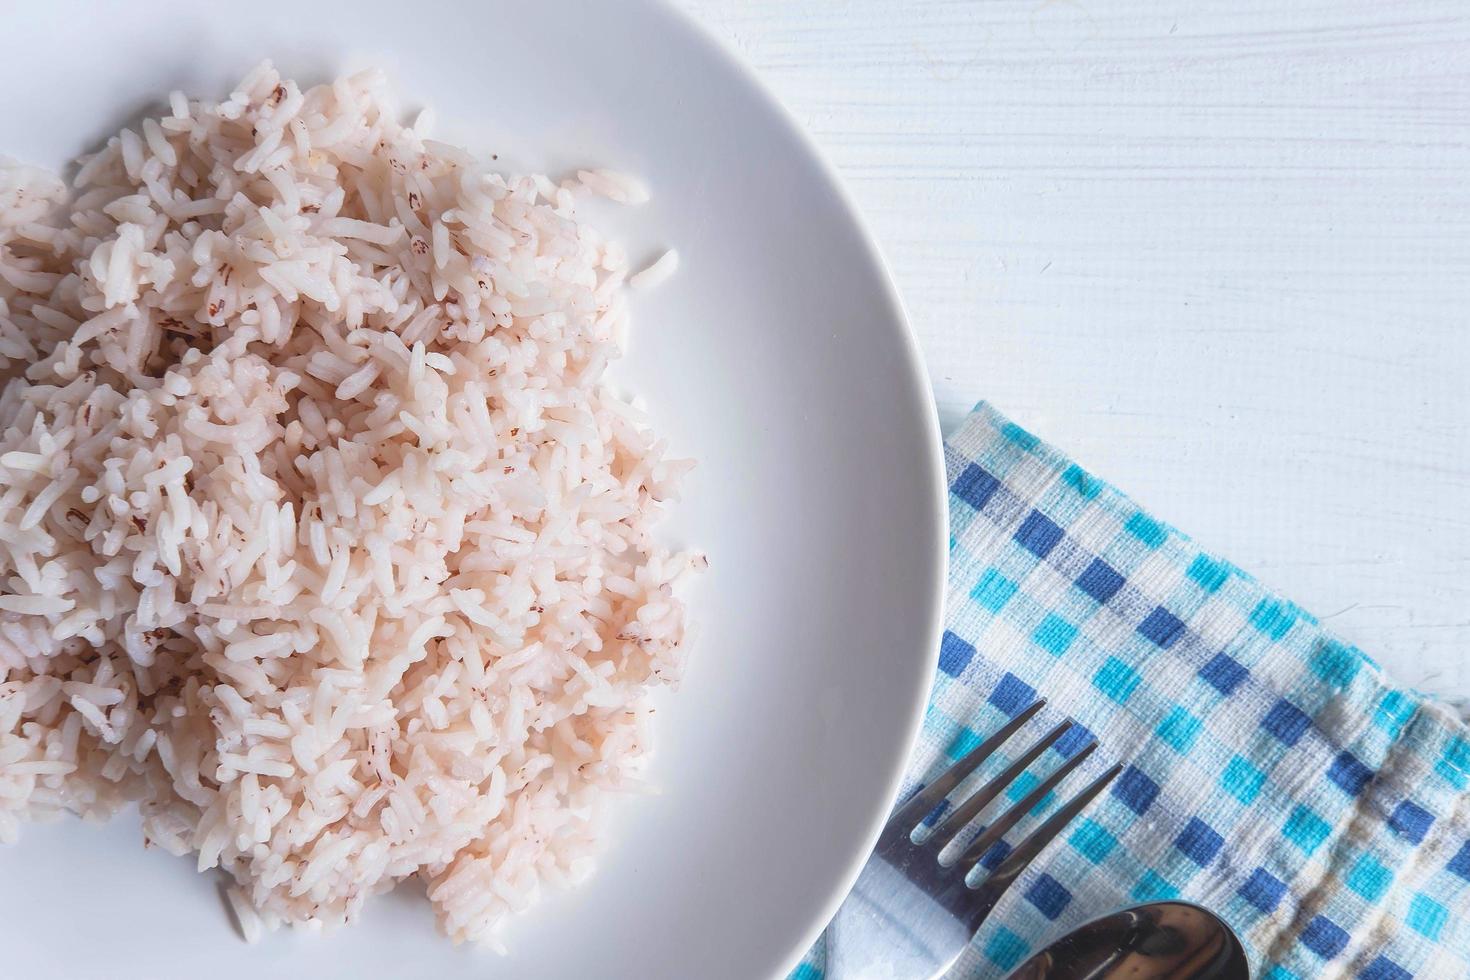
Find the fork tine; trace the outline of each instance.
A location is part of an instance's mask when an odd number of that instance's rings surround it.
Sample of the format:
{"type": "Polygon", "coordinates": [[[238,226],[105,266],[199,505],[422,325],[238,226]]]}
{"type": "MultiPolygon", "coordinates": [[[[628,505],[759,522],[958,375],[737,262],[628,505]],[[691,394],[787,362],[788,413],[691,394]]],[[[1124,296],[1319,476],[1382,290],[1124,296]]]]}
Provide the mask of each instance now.
{"type": "Polygon", "coordinates": [[[967,754],[917,794],[892,817],[891,823],[901,826],[905,836],[959,784],[977,768],[1046,704],[1041,698],[1022,711],[995,733],[967,754]]]}
{"type": "Polygon", "coordinates": [[[978,888],[971,909],[971,926],[978,926],[1019,874],[1119,775],[1124,768],[1122,764],[1115,764],[1059,808],[1015,847],[978,888]]]}
{"type": "Polygon", "coordinates": [[[1003,772],[986,783],[967,799],[934,828],[933,834],[923,845],[937,851],[942,849],[986,806],[993,800],[1068,730],[1073,724],[1069,721],[1064,721],[1055,727],[1038,741],[1003,772]]]}
{"type": "MultiPolygon", "coordinates": [[[[999,840],[1027,814],[1033,810],[1063,779],[1079,766],[1098,746],[1094,741],[1067,760],[1024,797],[1009,808],[971,842],[956,863],[957,866],[966,866],[978,861],[995,842],[999,840]]],[[[970,868],[964,867],[967,874],[970,868]]]]}

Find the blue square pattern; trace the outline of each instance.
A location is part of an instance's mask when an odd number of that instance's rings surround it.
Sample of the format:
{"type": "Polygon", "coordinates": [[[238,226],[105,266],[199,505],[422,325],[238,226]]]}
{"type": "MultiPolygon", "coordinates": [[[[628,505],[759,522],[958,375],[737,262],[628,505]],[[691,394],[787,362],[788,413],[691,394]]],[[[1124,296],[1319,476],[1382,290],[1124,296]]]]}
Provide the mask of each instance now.
{"type": "Polygon", "coordinates": [[[992,612],[999,612],[1017,591],[1019,585],[1005,577],[992,567],[982,575],[971,591],[971,596],[978,604],[992,612]]]}
{"type": "Polygon", "coordinates": [[[1304,980],[1299,975],[1279,964],[1274,964],[1264,973],[1260,980],[1304,980]]]}
{"type": "Polygon", "coordinates": [[[1394,872],[1371,855],[1361,855],[1346,875],[1345,883],[1349,889],[1369,902],[1375,902],[1385,894],[1392,883],[1394,872]]]}
{"type": "Polygon", "coordinates": [[[1167,538],[1167,529],[1163,524],[1140,511],[1132,515],[1124,526],[1124,530],[1150,548],[1158,548],[1167,538]]]}
{"type": "Polygon", "coordinates": [[[1258,867],[1240,888],[1238,894],[1253,906],[1263,913],[1269,914],[1278,907],[1287,890],[1287,885],[1263,869],[1258,867]]]}
{"type": "Polygon", "coordinates": [[[1202,867],[1207,866],[1217,855],[1225,843],[1223,837],[1208,824],[1197,817],[1192,817],[1174,841],[1175,847],[1191,860],[1202,867]]]}
{"type": "Polygon", "coordinates": [[[1040,443],[1039,438],[1012,422],[1004,422],[1000,428],[1000,433],[1005,439],[1021,449],[1028,452],[1036,448],[1040,443]]]}
{"type": "Polygon", "coordinates": [[[967,755],[984,741],[978,733],[967,727],[962,727],[945,752],[952,761],[958,761],[967,755]]]}
{"type": "Polygon", "coordinates": [[[932,828],[937,825],[949,808],[949,804],[948,800],[941,800],[931,811],[922,818],[921,823],[926,827],[932,828]]]}
{"type": "Polygon", "coordinates": [[[1057,919],[1071,902],[1073,896],[1059,881],[1042,872],[1025,892],[1026,899],[1051,921],[1057,919]]]}
{"type": "Polygon", "coordinates": [[[1446,865],[1447,870],[1470,883],[1470,840],[1467,840],[1460,848],[1456,854],[1446,865]]]}
{"type": "Polygon", "coordinates": [[[1093,865],[1099,864],[1109,856],[1118,844],[1117,838],[1098,823],[1083,816],[1069,838],[1069,844],[1093,865]]]}
{"type": "Polygon", "coordinates": [[[1264,718],[1260,726],[1288,746],[1295,746],[1311,724],[1310,717],[1303,712],[1289,701],[1283,698],[1277,701],[1264,718]]]}
{"type": "Polygon", "coordinates": [[[1097,497],[1105,485],[1104,482],[1093,476],[1075,464],[1070,464],[1061,474],[1061,482],[1065,485],[1070,487],[1081,497],[1085,500],[1091,500],[1097,497]]]}
{"type": "Polygon", "coordinates": [[[1034,789],[1041,783],[1041,778],[1032,772],[1023,772],[1006,788],[1006,796],[1013,801],[1019,801],[1034,789]]]}
{"type": "Polygon", "coordinates": [[[1041,784],[1041,776],[1036,776],[1036,773],[1022,773],[1005,788],[1005,794],[1012,799],[1019,799],[1041,784]]]}
{"type": "Polygon", "coordinates": [[[1376,726],[1388,733],[1390,737],[1397,738],[1404,727],[1419,709],[1420,705],[1415,699],[1401,691],[1391,690],[1384,695],[1374,713],[1374,722],[1376,726]]]}
{"type": "Polygon", "coordinates": [[[1301,942],[1309,949],[1325,960],[1329,960],[1338,955],[1346,947],[1350,937],[1347,932],[1325,915],[1317,915],[1307,925],[1301,935],[1301,942]]]}
{"type": "Polygon", "coordinates": [[[1413,974],[1384,955],[1380,955],[1370,962],[1359,975],[1359,980],[1413,980],[1413,974]]]}
{"type": "Polygon", "coordinates": [[[1122,575],[1101,559],[1094,559],[1075,581],[1079,589],[1100,603],[1106,603],[1121,589],[1125,581],[1122,575]]]}
{"type": "Polygon", "coordinates": [[[1128,766],[1112,785],[1111,793],[1137,815],[1141,816],[1146,813],[1156,799],[1159,792],[1158,784],[1135,766],[1128,766]]]}
{"type": "Polygon", "coordinates": [[[1053,750],[1065,759],[1069,759],[1088,745],[1097,740],[1094,735],[1087,727],[1074,722],[1058,739],[1052,746],[1053,750]]]}
{"type": "Polygon", "coordinates": [[[1011,845],[1003,840],[997,840],[990,846],[980,858],[979,863],[984,869],[993,872],[1005,859],[1012,851],[1011,845]]]}
{"type": "Polygon", "coordinates": [[[1012,971],[1030,951],[1029,945],[1017,934],[1003,926],[997,928],[987,941],[984,950],[986,957],[1002,971],[1012,971]]]}
{"type": "Polygon", "coordinates": [[[1022,523],[1014,535],[1014,540],[1039,558],[1046,558],[1063,537],[1062,529],[1038,510],[1033,510],[1022,523]]]}
{"type": "Polygon", "coordinates": [[[1283,835],[1309,856],[1313,853],[1327,840],[1331,833],[1331,825],[1305,805],[1297,805],[1288,818],[1283,828],[1283,835]]]}
{"type": "Polygon", "coordinates": [[[1448,919],[1448,911],[1446,907],[1427,895],[1421,893],[1414,896],[1410,903],[1405,922],[1414,930],[1432,941],[1438,941],[1448,919]]]}
{"type": "Polygon", "coordinates": [[[822,980],[823,975],[817,967],[809,963],[802,963],[788,976],[787,980],[822,980]]]}
{"type": "Polygon", "coordinates": [[[1140,674],[1127,664],[1115,657],[1109,657],[1099,669],[1093,677],[1093,685],[1106,696],[1120,704],[1125,704],[1142,682],[1140,674]]]}
{"type": "Polygon", "coordinates": [[[1229,578],[1231,567],[1227,562],[1215,560],[1201,553],[1192,561],[1186,572],[1187,577],[1194,582],[1207,594],[1214,594],[1229,578]]]}
{"type": "Polygon", "coordinates": [[[1407,800],[1400,803],[1394,810],[1389,819],[1389,827],[1400,836],[1415,844],[1422,842],[1434,820],[1433,815],[1413,802],[1407,800]]]}
{"type": "Polygon", "coordinates": [[[1231,657],[1223,652],[1216,655],[1199,670],[1198,675],[1225,696],[1231,696],[1249,677],[1249,670],[1231,657]]]}
{"type": "Polygon", "coordinates": [[[1350,752],[1344,750],[1334,760],[1327,773],[1328,779],[1351,796],[1359,795],[1376,774],[1350,752]]]}
{"type": "Polygon", "coordinates": [[[1032,634],[1032,642],[1054,656],[1059,656],[1066,652],[1078,634],[1078,627],[1054,613],[1048,613],[1032,634]]]}
{"type": "Polygon", "coordinates": [[[976,647],[947,629],[943,634],[939,659],[939,668],[951,677],[959,677],[976,655],[976,647]]]}
{"type": "Polygon", "coordinates": [[[1364,658],[1353,649],[1340,642],[1333,640],[1325,640],[1312,654],[1310,665],[1313,672],[1319,679],[1339,690],[1346,688],[1353,680],[1361,668],[1364,658]]]}
{"type": "Polygon", "coordinates": [[[1250,614],[1249,620],[1255,628],[1273,640],[1281,640],[1299,618],[1299,612],[1291,604],[1270,599],[1262,599],[1250,614]]]}
{"type": "Polygon", "coordinates": [[[1179,895],[1179,889],[1173,885],[1156,872],[1148,869],[1141,877],[1138,883],[1130,894],[1131,900],[1139,902],[1173,899],[1179,895]]]}
{"type": "Polygon", "coordinates": [[[1220,778],[1221,788],[1245,805],[1253,803],[1259,794],[1266,780],[1267,775],[1242,756],[1237,755],[1230,760],[1220,778]]]}
{"type": "Polygon", "coordinates": [[[989,703],[1012,718],[1036,701],[1036,690],[1008,671],[999,681],[988,699],[989,703]]]}
{"type": "Polygon", "coordinates": [[[1155,732],[1156,736],[1176,751],[1182,754],[1188,753],[1193,746],[1203,726],[1201,721],[1183,708],[1175,706],[1158,725],[1155,732]]]}
{"type": "Polygon", "coordinates": [[[1436,763],[1435,771],[1457,790],[1463,790],[1470,786],[1470,739],[1458,736],[1451,738],[1443,751],[1441,759],[1436,763]]]}
{"type": "Polygon", "coordinates": [[[1185,628],[1183,622],[1161,605],[1152,611],[1137,628],[1137,632],[1163,649],[1169,649],[1183,633],[1185,628]]]}
{"type": "Polygon", "coordinates": [[[951,485],[951,492],[977,510],[982,509],[999,488],[999,480],[975,464],[970,464],[951,485]]]}

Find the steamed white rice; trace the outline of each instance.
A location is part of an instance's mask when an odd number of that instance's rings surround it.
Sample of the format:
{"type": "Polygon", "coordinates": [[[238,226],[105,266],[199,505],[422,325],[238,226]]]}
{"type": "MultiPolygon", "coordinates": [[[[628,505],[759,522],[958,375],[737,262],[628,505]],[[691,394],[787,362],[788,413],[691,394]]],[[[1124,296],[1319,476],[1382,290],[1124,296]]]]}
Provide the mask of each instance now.
{"type": "Polygon", "coordinates": [[[218,105],[171,95],[169,114],[122,133],[82,165],[72,185],[20,164],[0,164],[0,551],[0,842],[16,841],[21,821],[67,812],[104,817],[136,799],[147,842],[233,876],[230,900],[247,938],[285,922],[318,926],[353,920],[368,897],[411,875],[423,878],[444,931],[457,941],[490,939],[499,919],[532,903],[542,883],[577,879],[589,870],[604,795],[634,783],[648,747],[649,691],[679,676],[685,614],[672,586],[697,559],[659,550],[649,530],[687,462],[668,460],[638,414],[600,384],[626,327],[624,252],[575,216],[588,192],[635,204],[648,196],[639,182],[594,169],[559,184],[543,176],[504,177],[423,131],[401,125],[374,71],[303,91],[265,64],[218,105]]]}

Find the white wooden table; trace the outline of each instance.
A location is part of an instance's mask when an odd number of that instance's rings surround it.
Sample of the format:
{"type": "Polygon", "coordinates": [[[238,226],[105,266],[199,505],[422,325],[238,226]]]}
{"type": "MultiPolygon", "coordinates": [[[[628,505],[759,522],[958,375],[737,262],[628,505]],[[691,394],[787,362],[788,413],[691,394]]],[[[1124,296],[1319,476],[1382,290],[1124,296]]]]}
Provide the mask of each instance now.
{"type": "Polygon", "coordinates": [[[852,190],[892,265],[923,347],[947,430],[982,396],[1197,538],[1314,612],[1412,686],[1459,700],[1470,698],[1470,84],[1470,7],[1461,0],[1314,0],[1288,4],[1239,0],[806,0],[681,0],[694,16],[733,45],[813,135],[852,190]]]}

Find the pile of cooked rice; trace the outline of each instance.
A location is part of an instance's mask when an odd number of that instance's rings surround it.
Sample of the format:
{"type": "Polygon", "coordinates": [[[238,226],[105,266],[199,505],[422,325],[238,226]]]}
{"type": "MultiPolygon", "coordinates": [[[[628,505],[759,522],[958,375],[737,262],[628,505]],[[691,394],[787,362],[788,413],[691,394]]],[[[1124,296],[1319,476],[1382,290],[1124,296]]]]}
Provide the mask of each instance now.
{"type": "Polygon", "coordinates": [[[428,139],[426,115],[402,126],[375,71],[304,90],[265,64],[219,104],[169,97],[170,113],[123,132],[82,164],[71,186],[33,168],[0,166],[0,648],[0,841],[15,841],[20,822],[66,811],[102,818],[137,800],[146,841],[232,875],[231,899],[247,939],[283,922],[321,926],[353,920],[368,897],[411,875],[423,879],[444,931],[456,941],[490,939],[499,919],[532,903],[541,886],[586,874],[605,792],[634,784],[648,745],[649,692],[679,676],[685,615],[672,586],[699,558],[660,551],[649,530],[688,462],[667,460],[639,414],[600,384],[626,329],[626,254],[576,217],[588,193],[636,204],[647,195],[635,181],[601,170],[556,183],[544,176],[502,177],[455,147],[428,139]]]}

